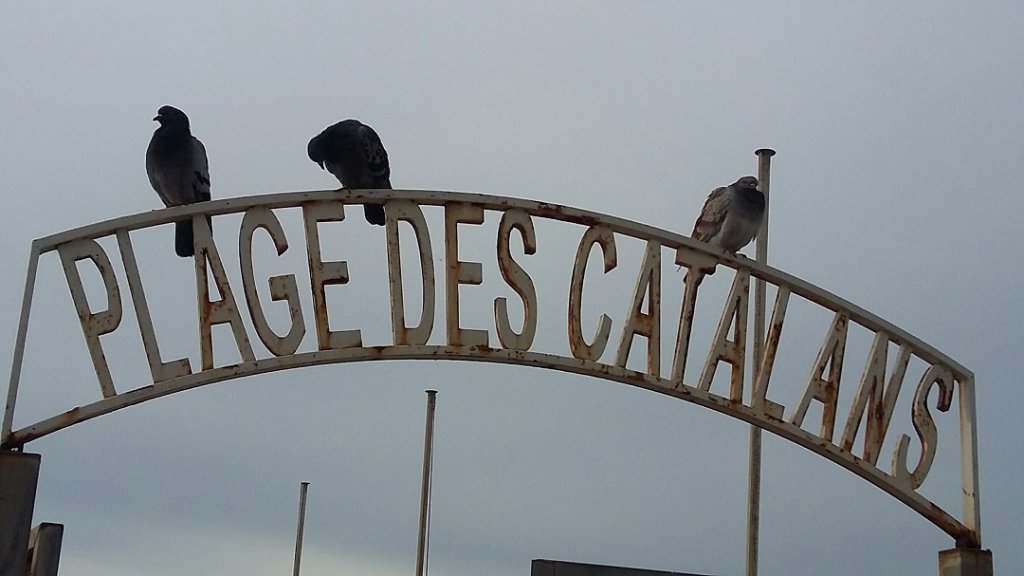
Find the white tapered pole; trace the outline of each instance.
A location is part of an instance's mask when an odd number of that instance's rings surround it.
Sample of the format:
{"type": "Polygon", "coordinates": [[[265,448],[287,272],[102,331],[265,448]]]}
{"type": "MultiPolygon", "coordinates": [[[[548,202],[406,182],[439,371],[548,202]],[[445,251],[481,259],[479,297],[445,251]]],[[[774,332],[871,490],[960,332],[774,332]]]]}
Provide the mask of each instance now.
{"type": "Polygon", "coordinates": [[[297,531],[293,567],[293,576],[299,576],[304,530],[304,522],[306,505],[307,493],[309,482],[301,482],[300,489],[299,511],[297,531]]]}
{"type": "Polygon", "coordinates": [[[427,409],[425,431],[423,465],[421,488],[421,498],[416,566],[416,576],[423,576],[425,568],[425,562],[429,516],[428,517],[431,488],[432,448],[433,439],[434,415],[437,390],[427,390],[427,409]]]}

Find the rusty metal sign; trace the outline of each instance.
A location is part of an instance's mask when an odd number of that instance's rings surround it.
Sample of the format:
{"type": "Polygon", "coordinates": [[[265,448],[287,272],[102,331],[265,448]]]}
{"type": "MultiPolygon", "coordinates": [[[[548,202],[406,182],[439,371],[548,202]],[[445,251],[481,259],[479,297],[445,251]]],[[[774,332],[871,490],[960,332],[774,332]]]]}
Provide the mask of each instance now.
{"type": "Polygon", "coordinates": [[[864,478],[927,518],[965,547],[980,547],[975,391],[972,372],[918,338],[850,302],[782,271],[731,255],[688,237],[623,219],[559,205],[513,198],[448,192],[379,190],[302,192],[226,199],[133,215],[38,239],[33,242],[0,442],[8,450],[74,424],[145,401],[219,381],[302,366],[367,360],[458,359],[535,366],[615,380],[700,405],[752,424],[813,451],[864,478]],[[98,382],[97,399],[16,430],[13,425],[28,323],[40,257],[52,251],[59,256],[98,382]],[[350,282],[348,262],[325,260],[320,223],[345,221],[346,208],[371,196],[386,205],[387,290],[390,304],[390,342],[365,342],[359,327],[331,328],[325,287],[350,282]],[[195,274],[200,358],[165,358],[159,345],[130,233],[192,217],[195,231],[195,274]],[[561,221],[582,228],[571,267],[564,331],[567,355],[536,346],[540,296],[526,264],[543,246],[535,224],[542,220],[561,221]],[[788,406],[772,395],[772,380],[788,311],[796,299],[815,306],[831,318],[798,398],[788,406]],[[465,257],[460,233],[499,219],[493,262],[522,312],[512,317],[507,297],[493,298],[493,329],[469,328],[460,313],[461,290],[482,283],[483,265],[465,257]],[[918,492],[932,468],[940,437],[935,418],[957,406],[963,513],[959,519],[918,492]],[[605,313],[594,317],[584,303],[586,282],[619,267],[618,245],[628,237],[644,245],[633,290],[623,296],[628,312],[617,322],[605,313]],[[253,265],[253,238],[269,236],[279,256],[296,249],[277,215],[285,209],[301,210],[306,265],[302,271],[257,280],[253,265]],[[134,329],[140,335],[151,382],[115,383],[101,336],[134,329]],[[715,304],[720,319],[706,356],[692,349],[694,319],[703,282],[717,269],[720,278],[732,274],[725,304],[715,304]],[[872,342],[851,404],[841,408],[839,394],[851,325],[870,333],[872,342]],[[237,237],[240,284],[231,281],[208,217],[241,214],[237,237]],[[766,335],[747,335],[751,278],[764,280],[776,293],[766,335]],[[241,362],[215,365],[212,328],[227,327],[241,362]],[[897,435],[887,466],[881,453],[895,416],[908,420],[915,433],[897,435]],[[98,274],[104,297],[90,302],[79,270],[89,267],[98,274]],[[288,330],[275,331],[265,314],[269,306],[288,306],[288,330]],[[667,318],[662,305],[666,283],[678,291],[679,317],[667,318]],[[421,294],[418,319],[407,317],[406,289],[414,284],[421,294]],[[401,254],[418,254],[420,278],[403,277],[401,254]],[[313,310],[304,309],[296,274],[309,274],[313,310]],[[914,386],[903,387],[912,359],[926,366],[914,386]],[[627,367],[637,339],[644,341],[642,369],[627,367]],[[444,220],[442,238],[431,237],[427,215],[444,220]],[[662,267],[683,269],[682,281],[666,281],[662,267]],[[134,307],[137,327],[122,322],[125,305],[134,307]],[[896,411],[900,396],[912,398],[908,413],[896,411]],[[715,386],[717,372],[728,371],[727,385],[715,386]],[[108,251],[98,240],[112,237],[117,249],[108,251]],[[688,363],[700,374],[693,382],[686,379],[688,363]],[[270,302],[262,301],[257,287],[269,287],[270,302]],[[747,342],[758,338],[759,359],[747,342]],[[399,225],[413,233],[402,243],[399,225]],[[441,255],[442,271],[435,270],[435,254],[441,255]],[[589,265],[594,254],[602,266],[589,265]]]}

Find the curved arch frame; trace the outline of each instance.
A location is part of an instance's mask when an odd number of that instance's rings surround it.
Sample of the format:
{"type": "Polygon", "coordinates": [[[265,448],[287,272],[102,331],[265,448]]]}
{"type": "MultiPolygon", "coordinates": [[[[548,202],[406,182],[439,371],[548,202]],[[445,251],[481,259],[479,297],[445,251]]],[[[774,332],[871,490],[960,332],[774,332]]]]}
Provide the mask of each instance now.
{"type": "Polygon", "coordinates": [[[974,375],[969,370],[921,340],[881,318],[829,292],[779,270],[742,258],[738,258],[685,236],[624,219],[560,205],[516,198],[463,193],[413,190],[373,191],[348,190],[299,192],[231,198],[122,217],[37,239],[32,244],[1,437],[3,449],[19,449],[27,442],[91,418],[174,393],[244,376],[312,365],[372,360],[451,359],[527,365],[598,377],[632,385],[698,404],[757,426],[813,451],[863,478],[904,503],[956,539],[958,546],[980,547],[980,512],[978,502],[976,418],[974,400],[974,375]],[[666,248],[696,252],[724,266],[762,280],[808,300],[898,344],[931,365],[945,367],[956,383],[959,398],[963,500],[963,522],[860,457],[791,423],[697,387],[688,386],[658,376],[600,362],[545,353],[480,346],[421,345],[377,346],[303,352],[209,369],[127,391],[87,404],[13,431],[12,424],[39,256],[72,241],[97,238],[177,221],[197,214],[218,215],[244,212],[251,208],[296,208],[308,203],[325,201],[360,204],[371,197],[375,201],[409,201],[419,205],[443,206],[454,202],[499,212],[517,209],[533,216],[588,226],[601,225],[618,234],[657,243],[666,248]]]}

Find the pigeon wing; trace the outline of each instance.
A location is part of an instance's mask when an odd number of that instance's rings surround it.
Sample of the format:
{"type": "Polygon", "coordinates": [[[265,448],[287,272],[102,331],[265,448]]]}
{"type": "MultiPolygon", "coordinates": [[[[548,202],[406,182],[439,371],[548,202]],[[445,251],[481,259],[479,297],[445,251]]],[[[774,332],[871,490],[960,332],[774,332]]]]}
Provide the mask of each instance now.
{"type": "Polygon", "coordinates": [[[728,213],[729,205],[728,187],[719,187],[712,191],[707,199],[691,233],[691,238],[707,242],[719,232],[728,213]]]}
{"type": "Polygon", "coordinates": [[[369,126],[361,124],[358,131],[368,174],[372,179],[376,188],[391,188],[390,179],[390,168],[387,153],[377,133],[369,126]]]}
{"type": "Polygon", "coordinates": [[[145,161],[147,175],[152,187],[159,193],[160,191],[160,181],[154,153],[154,147],[152,139],[148,148],[147,148],[145,161]]]}
{"type": "Polygon", "coordinates": [[[210,186],[210,179],[208,159],[204,145],[196,138],[192,136],[192,161],[194,178],[192,188],[195,202],[208,201],[211,199],[210,186]]]}
{"type": "Polygon", "coordinates": [[[165,166],[161,159],[159,137],[155,133],[147,149],[146,156],[146,172],[151,185],[166,206],[175,204],[173,191],[170,190],[172,183],[165,166]]]}

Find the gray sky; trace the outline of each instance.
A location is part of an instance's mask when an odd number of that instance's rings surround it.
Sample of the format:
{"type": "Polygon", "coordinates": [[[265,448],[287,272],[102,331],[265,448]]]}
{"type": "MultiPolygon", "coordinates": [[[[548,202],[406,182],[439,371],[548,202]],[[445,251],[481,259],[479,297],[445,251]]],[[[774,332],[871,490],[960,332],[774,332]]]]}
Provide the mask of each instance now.
{"type": "MultiPolygon", "coordinates": [[[[209,152],[214,198],[337,187],[304,155],[307,140],[332,121],[357,117],[377,129],[389,151],[394,186],[516,196],[572,205],[687,233],[708,191],[756,169],[754,148],[774,147],[771,263],[893,321],[976,371],[984,541],[1000,574],[1024,573],[1018,375],[1024,307],[1013,288],[1021,283],[1021,94],[1024,89],[1024,4],[1009,2],[681,3],[677,2],[357,3],[92,3],[86,6],[5,3],[0,9],[0,186],[8,203],[0,316],[7,327],[0,358],[10,358],[31,239],[160,206],[145,176],[144,153],[159,105],[183,108],[209,152]]],[[[394,362],[326,366],[242,379],[173,396],[94,420],[28,445],[44,457],[35,519],[66,524],[61,573],[70,576],[280,574],[290,571],[299,480],[311,481],[303,574],[407,574],[413,571],[425,388],[440,389],[430,571],[453,576],[527,574],[533,557],[721,574],[742,574],[747,425],[696,406],[610,382],[529,368],[462,363],[394,362]]],[[[935,574],[938,551],[954,545],[949,537],[881,491],[827,461],[776,437],[766,436],[762,521],[763,574],[935,574]]],[[[41,262],[18,426],[51,414],[47,401],[65,407],[97,399],[95,380],[58,260],[52,254],[41,262]]],[[[140,258],[160,336],[168,355],[197,357],[191,263],[171,257],[169,226],[138,236],[140,258]]],[[[537,341],[557,348],[570,259],[582,228],[550,224],[537,227],[547,252],[530,261],[546,317],[537,341]]],[[[387,335],[379,284],[356,279],[336,301],[370,342],[387,335]]],[[[382,271],[383,235],[362,227],[336,234],[331,254],[371,276],[382,271]]],[[[620,269],[587,299],[619,320],[635,276],[640,244],[622,241],[620,269]]],[[[957,470],[948,463],[949,437],[923,492],[956,513],[957,470]]],[[[115,376],[145,384],[137,336],[113,334],[104,344],[120,354],[115,376]]],[[[791,365],[781,366],[777,394],[792,410],[808,365],[795,343],[791,365]]],[[[788,328],[813,354],[826,325],[810,311],[788,328]]],[[[302,270],[302,244],[293,213],[291,257],[259,263],[263,271],[302,270]]],[[[486,284],[467,303],[468,325],[487,327],[486,284]]],[[[864,357],[850,352],[843,391],[852,394],[864,357]]],[[[217,227],[222,252],[231,252],[237,218],[217,227]]],[[[479,232],[478,260],[492,259],[493,233],[479,232]]],[[[708,339],[713,318],[694,329],[708,339]]]]}

